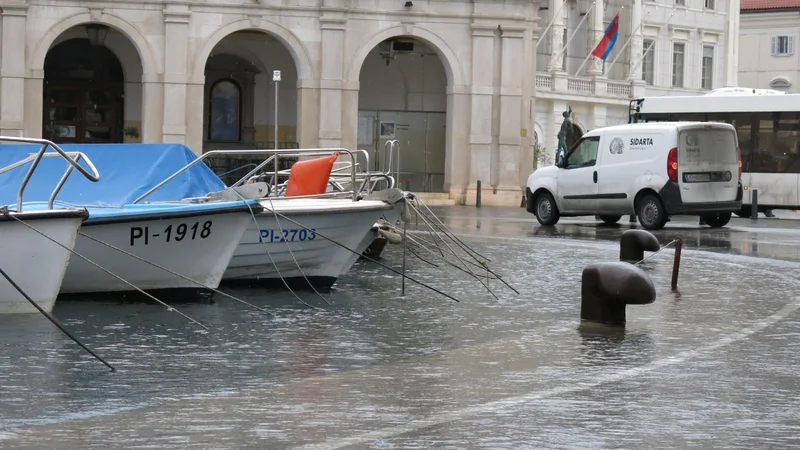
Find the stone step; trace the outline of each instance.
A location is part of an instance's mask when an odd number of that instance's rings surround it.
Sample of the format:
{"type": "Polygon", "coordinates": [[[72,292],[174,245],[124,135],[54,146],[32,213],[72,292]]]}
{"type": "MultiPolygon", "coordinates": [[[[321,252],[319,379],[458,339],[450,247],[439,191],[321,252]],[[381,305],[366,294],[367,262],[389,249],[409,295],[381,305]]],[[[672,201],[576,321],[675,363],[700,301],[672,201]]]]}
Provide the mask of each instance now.
{"type": "Polygon", "coordinates": [[[450,199],[449,193],[429,192],[417,192],[411,191],[418,197],[424,200],[428,200],[437,199],[439,200],[444,199],[450,199]]]}
{"type": "Polygon", "coordinates": [[[456,203],[454,199],[438,199],[434,198],[436,199],[422,199],[426,205],[431,206],[455,206],[456,203]]]}

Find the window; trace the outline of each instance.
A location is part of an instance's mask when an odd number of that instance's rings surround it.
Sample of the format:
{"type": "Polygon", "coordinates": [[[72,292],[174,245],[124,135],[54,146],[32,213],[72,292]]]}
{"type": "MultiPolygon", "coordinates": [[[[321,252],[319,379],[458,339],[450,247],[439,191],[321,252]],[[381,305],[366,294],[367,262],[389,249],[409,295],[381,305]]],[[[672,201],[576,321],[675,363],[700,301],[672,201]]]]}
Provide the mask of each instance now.
{"type": "Polygon", "coordinates": [[[568,48],[566,48],[566,44],[568,40],[568,36],[569,26],[566,26],[563,32],[562,41],[563,54],[562,59],[562,66],[565,71],[569,72],[569,69],[567,65],[568,55],[568,48]]]}
{"type": "Polygon", "coordinates": [[[642,69],[642,79],[647,85],[654,85],[654,48],[650,48],[654,45],[654,40],[643,40],[643,50],[641,67],[642,69]]]}
{"type": "Polygon", "coordinates": [[[583,167],[590,167],[595,165],[598,151],[600,136],[595,137],[590,137],[582,139],[572,150],[568,155],[566,167],[568,169],[583,167]]]}
{"type": "Polygon", "coordinates": [[[793,55],[794,47],[794,36],[779,36],[775,37],[772,37],[771,52],[772,56],[788,56],[793,55]]]}
{"type": "Polygon", "coordinates": [[[675,5],[682,6],[686,6],[685,0],[675,0],[675,5]]]}
{"type": "Polygon", "coordinates": [[[704,89],[711,90],[713,86],[714,47],[710,46],[703,46],[701,74],[701,88],[704,89]]]}
{"type": "Polygon", "coordinates": [[[705,0],[705,5],[704,5],[706,9],[715,9],[715,0],[705,0]]]}
{"type": "Polygon", "coordinates": [[[685,44],[681,43],[673,43],[673,50],[672,73],[672,87],[684,87],[684,68],[685,48],[685,44]]]}
{"type": "Polygon", "coordinates": [[[800,116],[796,113],[759,113],[754,128],[757,132],[754,141],[754,147],[752,151],[751,172],[794,173],[800,173],[800,116]]]}
{"type": "Polygon", "coordinates": [[[216,141],[236,141],[240,140],[240,135],[241,91],[238,85],[234,82],[230,80],[221,80],[214,84],[211,89],[210,96],[210,105],[209,112],[210,116],[209,127],[209,140],[216,141]]]}

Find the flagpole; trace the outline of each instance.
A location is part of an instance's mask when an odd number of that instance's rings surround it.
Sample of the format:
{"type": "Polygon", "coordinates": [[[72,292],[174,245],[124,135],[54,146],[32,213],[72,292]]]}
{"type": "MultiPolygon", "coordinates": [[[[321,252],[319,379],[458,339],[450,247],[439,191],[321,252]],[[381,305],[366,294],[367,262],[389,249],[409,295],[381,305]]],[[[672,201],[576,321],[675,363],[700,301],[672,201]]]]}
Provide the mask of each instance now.
{"type": "MultiPolygon", "coordinates": [[[[575,75],[579,76],[581,70],[582,70],[586,63],[592,55],[592,51],[589,52],[589,53],[582,63],[575,75]]],[[[620,6],[620,11],[616,14],[619,15],[624,8],[624,6],[620,6]]],[[[598,41],[592,48],[596,48],[599,43],[598,41]]],[[[601,38],[601,42],[602,40],[604,38],[601,38]]]]}
{"type": "Polygon", "coordinates": [[[547,26],[540,36],[540,37],[537,42],[536,46],[537,50],[542,41],[544,41],[547,33],[550,28],[554,22],[556,18],[566,4],[568,0],[564,0],[561,6],[556,12],[553,16],[553,18],[547,26]]]}
{"type": "Polygon", "coordinates": [[[631,41],[638,31],[642,26],[644,22],[644,18],[648,16],[652,10],[648,10],[647,12],[640,22],[636,29],[632,32],[630,36],[623,46],[620,49],[615,57],[610,64],[606,69],[607,72],[610,73],[610,69],[614,65],[618,58],[623,52],[627,46],[631,41]]]}
{"type": "Polygon", "coordinates": [[[575,31],[572,34],[567,40],[559,54],[559,60],[563,55],[567,51],[569,44],[584,22],[589,15],[589,14],[596,4],[596,1],[593,1],[592,4],[576,27],[575,31]]]}
{"type": "MultiPolygon", "coordinates": [[[[629,70],[629,72],[632,72],[638,68],[644,60],[647,55],[654,45],[655,45],[656,39],[652,39],[651,44],[638,60],[635,66],[632,66],[629,70]]],[[[656,35],[655,38],[659,37],[665,28],[666,29],[668,25],[675,13],[674,10],[668,20],[665,24],[664,24],[656,35]]]]}

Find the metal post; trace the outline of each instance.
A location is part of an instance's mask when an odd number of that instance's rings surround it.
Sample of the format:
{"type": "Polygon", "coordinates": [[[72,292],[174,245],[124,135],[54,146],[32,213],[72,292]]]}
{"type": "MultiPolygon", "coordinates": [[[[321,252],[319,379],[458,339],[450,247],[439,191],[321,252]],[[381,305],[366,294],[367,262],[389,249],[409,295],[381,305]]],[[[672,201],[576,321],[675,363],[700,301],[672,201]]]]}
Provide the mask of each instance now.
{"type": "Polygon", "coordinates": [[[481,206],[481,181],[477,179],[476,203],[476,208],[480,208],[481,206]]]}
{"type": "Polygon", "coordinates": [[[752,188],[751,191],[752,191],[751,198],[752,199],[751,204],[751,219],[753,220],[757,220],[758,218],[758,189],[756,188],[752,188]]]}
{"type": "Polygon", "coordinates": [[[675,250],[673,266],[671,287],[674,292],[677,288],[678,278],[680,263],[683,242],[681,237],[677,237],[675,244],[675,250]]]}
{"type": "Polygon", "coordinates": [[[401,296],[405,296],[405,286],[406,258],[407,238],[406,231],[407,225],[406,221],[403,221],[403,256],[402,265],[401,288],[401,296]]]}
{"type": "MultiPolygon", "coordinates": [[[[275,95],[274,118],[274,148],[277,152],[278,148],[278,116],[279,104],[278,100],[279,88],[279,83],[281,80],[281,70],[273,70],[273,80],[275,87],[275,95]]],[[[275,188],[274,192],[277,193],[279,166],[278,157],[276,152],[275,165],[275,172],[274,176],[275,188]]]]}

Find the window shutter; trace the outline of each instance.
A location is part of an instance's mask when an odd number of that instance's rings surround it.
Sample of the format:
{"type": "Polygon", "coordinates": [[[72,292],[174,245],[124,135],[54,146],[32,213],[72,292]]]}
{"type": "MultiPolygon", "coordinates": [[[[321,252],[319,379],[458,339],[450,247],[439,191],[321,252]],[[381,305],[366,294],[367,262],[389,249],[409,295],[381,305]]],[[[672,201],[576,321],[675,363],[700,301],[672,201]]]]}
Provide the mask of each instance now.
{"type": "Polygon", "coordinates": [[[788,50],[788,55],[793,55],[794,51],[794,36],[788,36],[788,46],[787,44],[788,50]]]}
{"type": "Polygon", "coordinates": [[[772,37],[771,50],[771,55],[774,56],[777,54],[778,37],[772,37]]]}

